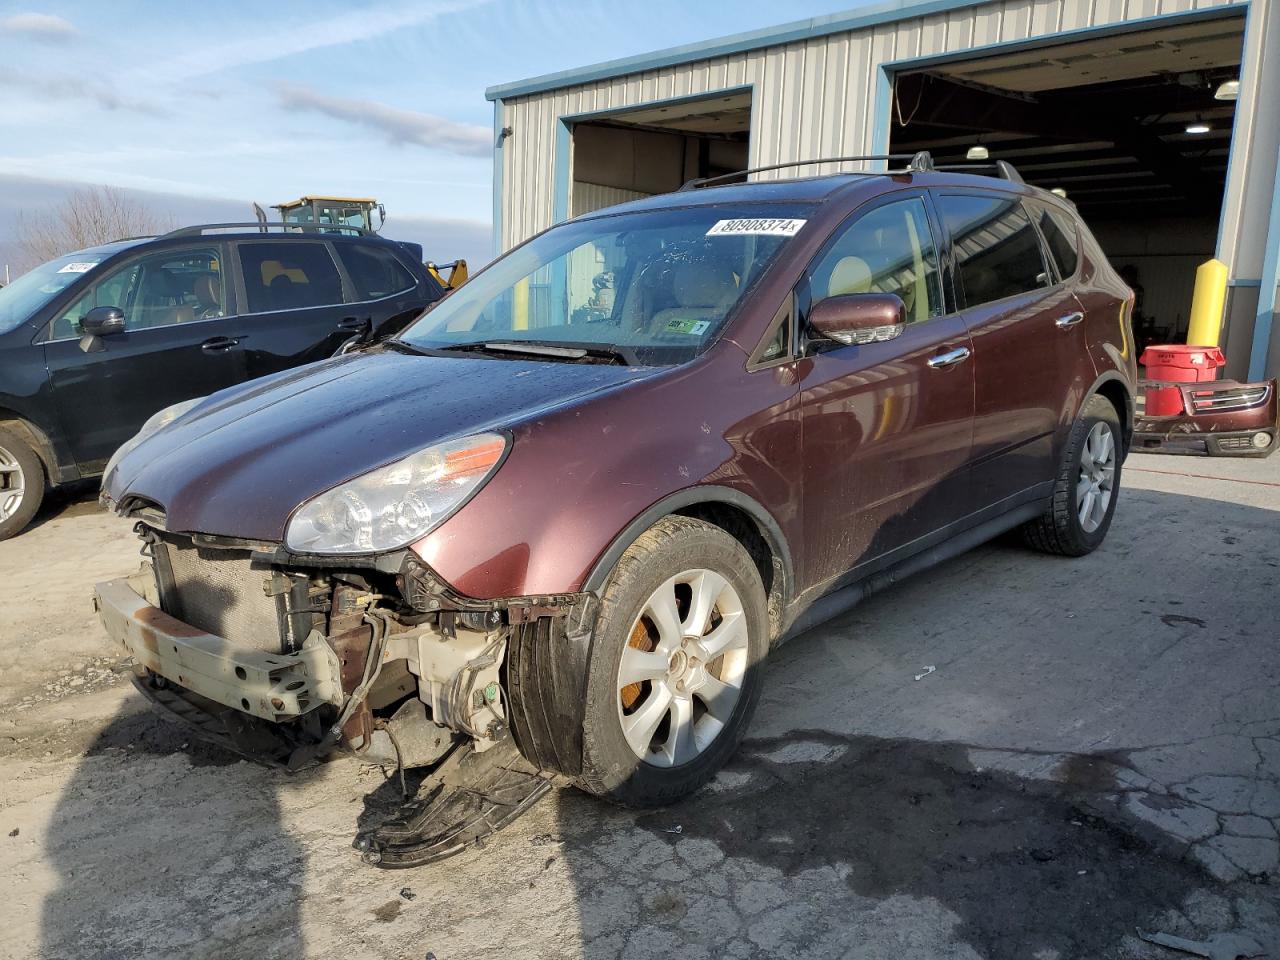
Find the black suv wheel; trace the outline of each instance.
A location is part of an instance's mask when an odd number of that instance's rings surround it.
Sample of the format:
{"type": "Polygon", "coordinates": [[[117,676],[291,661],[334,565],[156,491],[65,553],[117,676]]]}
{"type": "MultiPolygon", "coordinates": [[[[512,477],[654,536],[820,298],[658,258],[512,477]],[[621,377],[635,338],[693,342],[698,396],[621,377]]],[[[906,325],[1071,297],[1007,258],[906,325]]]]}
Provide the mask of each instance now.
{"type": "Polygon", "coordinates": [[[0,426],[0,541],[12,537],[26,527],[38,510],[45,494],[46,480],[43,465],[36,453],[20,435],[9,427],[0,426]]]}

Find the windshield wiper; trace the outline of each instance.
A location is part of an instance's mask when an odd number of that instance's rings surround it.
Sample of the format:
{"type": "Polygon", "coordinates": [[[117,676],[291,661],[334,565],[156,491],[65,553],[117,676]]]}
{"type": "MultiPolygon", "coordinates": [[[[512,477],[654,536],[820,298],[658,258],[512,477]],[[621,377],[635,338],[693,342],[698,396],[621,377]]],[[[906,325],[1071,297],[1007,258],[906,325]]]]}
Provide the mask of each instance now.
{"type": "Polygon", "coordinates": [[[503,355],[539,357],[556,360],[616,363],[636,367],[639,363],[632,350],[618,345],[578,342],[519,340],[515,341],[487,341],[445,345],[431,348],[433,351],[474,352],[503,355]]]}
{"type": "Polygon", "coordinates": [[[418,346],[398,338],[394,338],[384,340],[379,344],[400,353],[425,356],[432,356],[432,351],[418,346]]]}

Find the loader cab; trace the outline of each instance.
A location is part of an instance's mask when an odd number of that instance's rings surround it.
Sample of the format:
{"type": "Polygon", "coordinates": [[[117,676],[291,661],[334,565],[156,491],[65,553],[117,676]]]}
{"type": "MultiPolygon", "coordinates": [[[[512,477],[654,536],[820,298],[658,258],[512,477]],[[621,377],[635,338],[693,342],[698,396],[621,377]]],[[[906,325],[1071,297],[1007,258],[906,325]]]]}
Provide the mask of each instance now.
{"type": "Polygon", "coordinates": [[[385,222],[385,206],[371,198],[313,197],[304,196],[296,200],[275,205],[281,216],[281,220],[286,223],[342,227],[357,227],[370,232],[376,232],[385,222]],[[375,211],[378,219],[377,225],[373,223],[375,211]]]}

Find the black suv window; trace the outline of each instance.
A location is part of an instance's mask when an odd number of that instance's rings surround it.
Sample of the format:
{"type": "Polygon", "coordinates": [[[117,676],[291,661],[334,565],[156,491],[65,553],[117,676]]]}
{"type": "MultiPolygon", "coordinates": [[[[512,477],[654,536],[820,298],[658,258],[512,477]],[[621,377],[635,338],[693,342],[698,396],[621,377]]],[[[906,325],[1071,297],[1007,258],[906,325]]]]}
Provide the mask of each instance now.
{"type": "Polygon", "coordinates": [[[409,290],[416,285],[415,279],[393,253],[386,248],[359,243],[346,243],[337,245],[338,254],[354,286],[356,299],[361,301],[379,299],[409,290]]]}
{"type": "Polygon", "coordinates": [[[226,316],[227,310],[226,288],[223,279],[221,251],[216,247],[170,249],[134,260],[104,276],[55,320],[51,337],[58,339],[80,336],[79,320],[95,306],[116,306],[125,313],[125,331],[134,331],[226,316]]]}
{"type": "Polygon", "coordinates": [[[250,313],[286,310],[343,303],[343,297],[340,277],[327,245],[316,241],[240,243],[238,248],[250,313]]]}
{"type": "Polygon", "coordinates": [[[941,315],[944,311],[936,254],[924,201],[918,196],[875,207],[838,231],[836,238],[809,271],[811,297],[814,304],[831,296],[870,292],[898,294],[905,306],[907,322],[917,322],[941,315]]]}
{"type": "Polygon", "coordinates": [[[1050,282],[1038,240],[1029,218],[1016,197],[943,194],[938,198],[940,211],[951,237],[960,279],[967,305],[971,307],[1048,286],[1050,282]]]}
{"type": "Polygon", "coordinates": [[[1061,277],[1065,279],[1074,276],[1078,262],[1078,244],[1076,228],[1072,218],[1064,212],[1038,201],[1029,201],[1028,204],[1055,261],[1061,277]]]}

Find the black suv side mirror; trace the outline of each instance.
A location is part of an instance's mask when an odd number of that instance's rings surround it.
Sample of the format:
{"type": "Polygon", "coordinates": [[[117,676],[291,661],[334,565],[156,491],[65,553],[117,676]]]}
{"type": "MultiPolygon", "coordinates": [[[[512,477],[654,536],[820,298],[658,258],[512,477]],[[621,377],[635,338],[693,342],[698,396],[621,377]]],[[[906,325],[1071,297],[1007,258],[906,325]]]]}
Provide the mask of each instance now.
{"type": "Polygon", "coordinates": [[[79,322],[83,335],[99,337],[122,333],[125,329],[125,319],[123,311],[119,308],[114,306],[99,306],[90,310],[79,322]]]}

